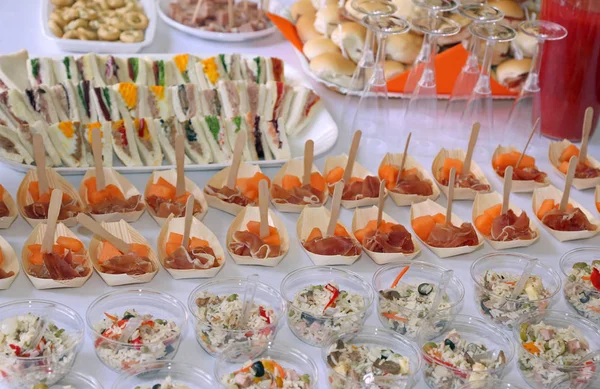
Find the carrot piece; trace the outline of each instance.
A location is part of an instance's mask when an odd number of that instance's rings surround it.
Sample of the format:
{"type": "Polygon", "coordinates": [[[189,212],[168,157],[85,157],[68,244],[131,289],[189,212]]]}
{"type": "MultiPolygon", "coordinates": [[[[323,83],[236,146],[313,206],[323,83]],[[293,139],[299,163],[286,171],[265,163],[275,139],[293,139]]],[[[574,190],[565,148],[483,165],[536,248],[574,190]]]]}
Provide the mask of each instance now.
{"type": "Polygon", "coordinates": [[[422,240],[425,241],[435,226],[436,222],[433,216],[429,215],[418,217],[413,219],[411,223],[413,230],[418,237],[422,240]]]}
{"type": "Polygon", "coordinates": [[[600,308],[592,306],[588,306],[589,309],[597,313],[600,313],[600,308]]]}
{"type": "Polygon", "coordinates": [[[535,342],[527,342],[529,343],[524,343],[523,346],[526,350],[532,354],[537,355],[539,355],[540,351],[538,347],[536,346],[535,342]]]}
{"type": "Polygon", "coordinates": [[[100,264],[113,258],[119,256],[123,255],[116,247],[109,242],[108,241],[104,241],[100,250],[100,254],[98,256],[98,261],[100,264]]]}
{"type": "Polygon", "coordinates": [[[336,183],[342,179],[344,174],[344,168],[338,166],[328,172],[325,178],[328,184],[332,185],[336,183]]]}
{"type": "Polygon", "coordinates": [[[306,240],[307,242],[315,239],[319,239],[324,238],[320,229],[315,227],[315,228],[312,229],[307,239],[306,240]]]}
{"type": "Polygon", "coordinates": [[[357,177],[351,177],[349,181],[349,185],[354,183],[359,182],[359,183],[364,181],[364,179],[357,177]]]}
{"type": "Polygon", "coordinates": [[[165,249],[167,256],[170,256],[172,254],[181,247],[181,244],[176,243],[172,242],[167,242],[165,248],[165,249]]]}
{"type": "Polygon", "coordinates": [[[349,235],[344,226],[343,226],[339,223],[337,223],[335,228],[334,235],[334,236],[345,237],[349,236],[349,235]]]}
{"type": "Polygon", "coordinates": [[[432,216],[436,224],[445,224],[446,220],[446,218],[444,214],[438,213],[432,216]]]}
{"type": "Polygon", "coordinates": [[[28,249],[30,253],[29,252],[28,260],[31,264],[36,265],[42,265],[43,263],[43,259],[41,251],[41,244],[32,244],[27,246],[28,249]]]}
{"type": "Polygon", "coordinates": [[[492,220],[501,214],[502,210],[502,204],[497,204],[489,208],[484,211],[484,214],[488,215],[491,221],[492,220]]]}
{"type": "Polygon", "coordinates": [[[326,182],[323,176],[318,172],[314,172],[311,174],[310,181],[310,185],[314,188],[322,192],[325,191],[326,183],[326,182]]]}
{"type": "Polygon", "coordinates": [[[282,185],[283,189],[287,191],[291,191],[296,187],[298,188],[302,186],[302,182],[300,180],[298,176],[290,175],[285,175],[282,180],[282,185]]]}
{"type": "Polygon", "coordinates": [[[480,215],[475,219],[475,226],[483,235],[488,236],[491,234],[491,230],[493,221],[487,213],[484,213],[480,215]]]}
{"type": "Polygon", "coordinates": [[[119,321],[118,317],[112,315],[105,312],[106,313],[104,313],[107,318],[112,321],[115,322],[119,321]]]}
{"type": "Polygon", "coordinates": [[[539,220],[540,219],[541,220],[547,212],[551,211],[555,206],[555,201],[551,199],[547,199],[542,202],[542,203],[536,214],[539,220]]]}
{"type": "Polygon", "coordinates": [[[403,322],[407,322],[408,320],[408,319],[396,315],[396,313],[392,312],[383,312],[382,315],[383,316],[389,319],[403,322]]]}
{"type": "Polygon", "coordinates": [[[401,279],[408,271],[410,267],[409,266],[405,266],[396,277],[393,282],[390,288],[395,288],[401,279]]]}
{"type": "Polygon", "coordinates": [[[582,276],[581,279],[585,281],[587,281],[591,280],[591,276],[582,276]]]}
{"type": "Polygon", "coordinates": [[[394,188],[396,184],[399,172],[399,170],[396,166],[390,165],[384,165],[379,168],[378,173],[380,180],[386,180],[386,188],[390,190],[394,188]]]}
{"type": "Polygon", "coordinates": [[[567,162],[574,156],[578,157],[580,152],[579,148],[575,145],[571,144],[562,151],[560,156],[559,159],[560,162],[567,162]]]}
{"type": "Polygon", "coordinates": [[[56,243],[61,246],[73,252],[78,252],[82,250],[83,250],[84,246],[82,242],[78,239],[64,236],[59,236],[56,243]]]}
{"type": "Polygon", "coordinates": [[[148,257],[150,252],[150,251],[149,247],[143,244],[136,243],[132,243],[130,244],[131,252],[136,254],[142,257],[148,257]]]}
{"type": "Polygon", "coordinates": [[[193,237],[190,239],[189,248],[192,249],[198,248],[201,247],[210,247],[209,241],[195,237],[193,237]]]}
{"type": "Polygon", "coordinates": [[[175,243],[179,245],[181,245],[183,241],[183,235],[178,233],[171,232],[169,235],[168,239],[168,243],[175,243]]]}
{"type": "Polygon", "coordinates": [[[440,178],[443,179],[448,180],[450,175],[450,172],[453,167],[456,169],[456,173],[457,175],[462,173],[463,161],[456,159],[450,158],[446,158],[444,161],[442,169],[440,178]]]}

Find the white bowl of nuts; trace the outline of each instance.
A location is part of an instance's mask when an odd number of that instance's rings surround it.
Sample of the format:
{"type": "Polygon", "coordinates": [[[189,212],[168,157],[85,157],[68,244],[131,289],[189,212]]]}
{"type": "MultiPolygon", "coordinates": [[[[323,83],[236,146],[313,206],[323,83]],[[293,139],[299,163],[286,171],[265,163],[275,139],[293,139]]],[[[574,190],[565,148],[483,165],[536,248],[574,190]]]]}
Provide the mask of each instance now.
{"type": "Polygon", "coordinates": [[[41,15],[42,32],[49,40],[54,41],[61,50],[79,52],[112,53],[116,54],[137,52],[151,43],[155,36],[157,20],[155,0],[42,0],[41,15]]]}

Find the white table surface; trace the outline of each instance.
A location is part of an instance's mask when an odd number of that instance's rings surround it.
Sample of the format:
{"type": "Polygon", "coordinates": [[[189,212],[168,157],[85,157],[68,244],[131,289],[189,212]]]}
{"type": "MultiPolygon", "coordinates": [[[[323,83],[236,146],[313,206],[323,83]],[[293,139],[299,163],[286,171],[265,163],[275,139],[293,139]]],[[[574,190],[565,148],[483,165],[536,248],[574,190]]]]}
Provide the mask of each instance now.
{"type": "MultiPolygon", "coordinates": [[[[159,20],[155,42],[143,51],[147,53],[169,53],[188,52],[200,55],[204,53],[239,52],[278,56],[293,65],[299,66],[293,47],[278,33],[264,39],[248,43],[228,44],[197,40],[171,28],[159,20]]],[[[59,54],[58,49],[43,38],[39,25],[39,0],[2,0],[0,4],[0,55],[25,48],[34,56],[59,54]]],[[[89,304],[101,294],[119,289],[108,287],[96,273],[82,288],[44,291],[35,290],[22,271],[9,290],[0,292],[0,303],[21,299],[47,299],[68,305],[84,317],[89,304]]],[[[290,252],[276,268],[243,267],[236,265],[229,256],[223,271],[218,274],[217,278],[244,276],[259,272],[263,281],[278,289],[282,278],[292,270],[312,264],[295,237],[296,214],[280,214],[285,223],[291,238],[290,252]]],[[[466,295],[462,314],[479,316],[473,300],[473,283],[470,278],[469,266],[477,258],[494,250],[486,243],[483,248],[471,254],[455,258],[441,260],[425,248],[417,259],[452,268],[465,285],[466,295]]],[[[540,227],[541,239],[529,248],[516,250],[538,257],[560,273],[558,263],[561,255],[571,249],[583,246],[600,245],[600,235],[585,241],[561,243],[540,227]]],[[[106,367],[96,358],[90,338],[87,334],[74,368],[79,371],[93,375],[107,388],[111,388],[118,375],[106,367]]],[[[175,280],[162,268],[152,282],[137,287],[153,289],[172,294],[186,304],[190,293],[202,280],[175,280]]],[[[214,361],[195,341],[191,320],[175,360],[194,363],[212,374],[214,361]]],[[[296,339],[287,327],[283,325],[275,342],[297,348],[314,358],[320,369],[319,388],[325,388],[327,378],[319,349],[308,346],[296,339]]],[[[226,231],[234,216],[210,208],[204,222],[224,245],[226,231]]],[[[10,229],[0,231],[20,256],[23,243],[31,231],[30,226],[20,217],[10,229]]],[[[160,227],[146,213],[134,226],[155,246],[160,227]]],[[[341,115],[342,97],[319,86],[314,86],[337,121],[341,115]]],[[[14,197],[23,175],[0,165],[0,182],[14,197]]],[[[358,272],[370,283],[377,266],[366,254],[348,269],[358,272]]],[[[389,198],[386,202],[386,212],[405,225],[409,225],[409,207],[398,208],[389,198]]],[[[598,217],[593,201],[593,190],[583,191],[572,190],[572,197],[584,205],[598,217]]],[[[552,169],[546,158],[538,158],[538,166],[548,173],[553,184],[562,187],[565,183],[552,169]]],[[[518,194],[511,197],[512,201],[531,215],[531,194],[518,194]]],[[[455,212],[465,220],[471,220],[471,201],[462,201],[455,204],[455,212]]],[[[488,160],[479,160],[494,189],[501,192],[501,182],[494,176],[488,160]]],[[[214,172],[194,172],[187,175],[202,188],[214,172]]],[[[146,173],[126,176],[142,191],[148,178],[146,173]]],[[[495,102],[496,118],[502,120],[510,105],[506,102],[495,102]]],[[[376,155],[360,162],[375,171],[383,155],[376,155]]],[[[506,378],[516,383],[522,382],[513,361],[506,378]]],[[[590,155],[600,156],[599,135],[595,135],[590,151],[590,155]]],[[[351,225],[352,211],[342,209],[341,220],[347,227],[351,225]]],[[[77,227],[75,231],[86,244],[90,238],[89,231],[77,227]]],[[[404,102],[392,101],[393,113],[399,115],[404,107],[404,102]]],[[[567,310],[562,295],[558,295],[555,309],[567,310]]],[[[367,321],[367,325],[381,326],[373,311],[367,321]]],[[[431,166],[432,157],[423,157],[418,160],[426,167],[431,166]]],[[[344,151],[338,143],[329,154],[335,155],[344,151]]],[[[71,176],[67,179],[78,187],[81,177],[71,176]]],[[[315,161],[320,170],[324,168],[324,157],[315,161]]],[[[266,174],[273,178],[277,170],[265,169],[266,174]]],[[[427,388],[422,378],[416,388],[427,388]]],[[[401,152],[402,143],[395,146],[396,152],[401,152]]],[[[445,197],[441,196],[437,202],[445,204],[445,197]]],[[[341,131],[342,136],[350,132],[341,131]]]]}

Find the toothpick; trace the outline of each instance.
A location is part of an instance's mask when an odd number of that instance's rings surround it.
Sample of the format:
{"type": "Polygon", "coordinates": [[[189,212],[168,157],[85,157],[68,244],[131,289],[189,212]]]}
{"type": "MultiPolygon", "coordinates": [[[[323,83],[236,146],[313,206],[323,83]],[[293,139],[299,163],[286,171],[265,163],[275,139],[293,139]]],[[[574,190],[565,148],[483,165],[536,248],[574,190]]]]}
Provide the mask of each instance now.
{"type": "Polygon", "coordinates": [[[310,185],[311,182],[310,177],[311,179],[313,161],[314,153],[314,141],[309,139],[305,142],[304,157],[304,164],[302,184],[305,185],[310,185]]]}
{"type": "Polygon", "coordinates": [[[582,142],[579,155],[579,160],[585,163],[587,156],[588,143],[591,129],[592,125],[594,111],[592,107],[588,107],[585,112],[583,127],[582,138],[582,142]]]}
{"type": "Polygon", "coordinates": [[[46,225],[46,230],[42,242],[42,253],[48,253],[52,252],[54,241],[54,237],[56,229],[57,221],[59,216],[60,210],[62,204],[62,200],[63,192],[59,190],[54,190],[51,195],[49,206],[48,217],[46,225]]]}
{"type": "Polygon", "coordinates": [[[268,184],[266,180],[261,180],[259,183],[259,203],[260,225],[260,238],[263,239],[269,237],[270,233],[269,229],[268,216],[269,199],[268,184]]]}
{"type": "Polygon", "coordinates": [[[115,236],[106,230],[101,224],[97,222],[89,216],[82,213],[79,213],[77,217],[78,222],[89,230],[96,235],[97,235],[106,241],[110,243],[122,253],[125,254],[129,253],[131,250],[130,244],[115,236]]]}
{"type": "Polygon", "coordinates": [[[92,150],[95,168],[96,178],[96,184],[97,190],[102,190],[106,187],[105,178],[103,167],[102,152],[102,143],[101,136],[99,127],[92,130],[92,150]]]}
{"type": "Polygon", "coordinates": [[[527,141],[519,158],[516,163],[515,168],[518,168],[520,164],[526,153],[526,151],[533,137],[540,122],[540,117],[538,117],[534,125],[527,141]]]}
{"type": "Polygon", "coordinates": [[[362,133],[359,129],[354,133],[353,137],[344,173],[343,178],[344,183],[349,183],[351,176],[357,152],[359,146],[362,133]]]}
{"type": "Polygon", "coordinates": [[[509,208],[509,200],[512,184],[513,166],[508,166],[505,170],[504,177],[503,200],[501,213],[502,215],[506,214],[509,208]]]}
{"type": "Polygon", "coordinates": [[[469,142],[468,147],[463,165],[462,173],[467,175],[470,173],[471,167],[470,169],[472,158],[473,152],[477,141],[480,128],[480,122],[475,122],[472,127],[472,129],[469,142]]]}
{"type": "Polygon", "coordinates": [[[234,148],[233,158],[227,178],[225,186],[233,190],[236,186],[236,181],[238,174],[243,152],[244,145],[246,144],[246,131],[240,131],[237,136],[236,141],[234,148]]]}
{"type": "Polygon", "coordinates": [[[578,162],[578,158],[576,156],[572,156],[569,162],[568,172],[567,173],[564,191],[563,194],[560,205],[560,209],[563,213],[567,210],[570,194],[572,183],[575,173],[578,162]]]}
{"type": "Polygon", "coordinates": [[[335,230],[339,216],[340,211],[342,194],[343,194],[344,184],[341,180],[335,184],[332,202],[331,214],[325,237],[330,237],[334,235],[335,230]]]}
{"type": "Polygon", "coordinates": [[[402,172],[404,169],[405,164],[407,155],[407,150],[408,150],[412,134],[413,133],[409,132],[405,145],[401,162],[398,175],[396,182],[396,187],[401,180],[402,172]]]}
{"type": "Polygon", "coordinates": [[[386,183],[385,179],[382,179],[380,185],[379,190],[378,205],[377,220],[377,224],[376,225],[378,229],[381,224],[384,205],[385,199],[385,191],[386,183]]]}
{"type": "Polygon", "coordinates": [[[446,219],[445,221],[447,225],[451,224],[452,212],[452,205],[454,194],[456,174],[456,170],[454,167],[450,170],[449,185],[448,189],[447,202],[446,219]]]}
{"type": "Polygon", "coordinates": [[[184,140],[184,135],[181,134],[176,137],[175,151],[176,157],[176,170],[177,174],[176,189],[176,197],[184,196],[185,192],[185,174],[184,165],[185,155],[184,140]]]}
{"type": "Polygon", "coordinates": [[[234,25],[234,15],[233,4],[234,0],[228,0],[228,25],[230,30],[232,30],[234,25]]]}
{"type": "Polygon", "coordinates": [[[186,202],[186,208],[184,224],[184,230],[182,244],[183,248],[187,251],[187,247],[189,246],[190,234],[191,229],[192,221],[194,214],[193,208],[195,199],[194,200],[194,196],[190,195],[186,202]]]}
{"type": "Polygon", "coordinates": [[[40,195],[44,194],[49,193],[49,185],[47,176],[46,171],[46,155],[43,143],[43,137],[39,134],[33,134],[33,141],[34,157],[36,165],[37,174],[38,178],[39,192],[40,195]]]}
{"type": "Polygon", "coordinates": [[[199,14],[202,3],[202,0],[198,0],[197,4],[196,5],[192,19],[192,23],[196,23],[196,20],[199,14]]]}

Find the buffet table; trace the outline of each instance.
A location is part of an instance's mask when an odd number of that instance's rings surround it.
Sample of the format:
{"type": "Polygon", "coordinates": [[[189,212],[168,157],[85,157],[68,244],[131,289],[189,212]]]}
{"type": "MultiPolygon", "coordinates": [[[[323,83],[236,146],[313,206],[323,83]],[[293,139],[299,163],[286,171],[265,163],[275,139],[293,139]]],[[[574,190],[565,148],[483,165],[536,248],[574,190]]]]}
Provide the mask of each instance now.
{"type": "MultiPolygon", "coordinates": [[[[145,53],[172,53],[187,52],[196,54],[238,52],[280,57],[288,63],[297,66],[298,62],[293,48],[278,32],[269,37],[249,43],[237,43],[227,44],[198,40],[168,27],[165,23],[159,20],[155,42],[144,50],[145,53]]],[[[0,7],[0,55],[24,48],[36,56],[59,54],[57,48],[43,38],[39,27],[38,0],[4,1],[0,7]]],[[[84,318],[88,305],[101,294],[118,289],[110,287],[96,274],[81,288],[37,291],[22,271],[10,289],[0,292],[0,304],[16,299],[43,299],[63,303],[73,308],[84,318]]],[[[295,235],[297,214],[280,214],[290,235],[291,246],[288,254],[280,264],[273,268],[237,266],[229,256],[223,269],[216,278],[237,277],[258,273],[261,280],[278,289],[283,276],[295,269],[313,264],[303,251],[295,235]]],[[[417,259],[452,268],[464,284],[466,293],[462,314],[480,316],[475,306],[473,294],[474,288],[469,271],[470,264],[477,258],[492,251],[488,243],[472,254],[441,260],[425,247],[417,259]]],[[[560,243],[540,226],[541,239],[529,248],[513,250],[536,256],[559,272],[559,258],[563,253],[576,247],[600,245],[600,235],[588,240],[560,243]]],[[[117,376],[96,358],[91,338],[87,335],[74,369],[96,376],[106,389],[111,387],[117,376]]],[[[190,293],[202,280],[175,280],[162,268],[152,282],[134,287],[155,289],[171,294],[186,304],[190,293]]],[[[201,349],[195,340],[190,319],[184,338],[175,360],[193,363],[212,373],[213,359],[201,349]]],[[[326,388],[327,375],[320,351],[297,340],[284,324],[276,338],[278,343],[296,347],[315,359],[320,369],[319,388],[326,388]]],[[[222,243],[233,216],[211,208],[203,221],[222,243]]],[[[32,228],[20,217],[9,230],[1,230],[1,235],[11,244],[19,256],[24,242],[32,228]]],[[[343,98],[339,95],[313,83],[315,90],[324,101],[325,106],[339,123],[343,98]]],[[[147,213],[134,226],[155,248],[159,227],[147,213]]],[[[14,196],[24,175],[0,165],[0,183],[14,196]]],[[[378,266],[365,253],[350,269],[360,274],[369,283],[378,266]]],[[[385,211],[402,224],[409,226],[409,207],[398,207],[388,198],[385,211]]],[[[593,201],[594,190],[579,191],[573,190],[571,196],[598,216],[593,201]]],[[[560,188],[564,187],[564,180],[553,171],[547,158],[540,158],[537,163],[540,170],[548,172],[551,183],[560,188]]],[[[493,173],[489,160],[477,160],[496,191],[502,192],[502,184],[493,173]]],[[[512,194],[511,201],[531,215],[531,194],[512,194]]],[[[471,220],[472,201],[460,201],[455,203],[454,211],[465,220],[471,220]]],[[[216,171],[189,172],[188,177],[202,187],[216,171]]],[[[142,191],[148,178],[148,174],[130,174],[126,177],[142,191]]],[[[368,168],[375,172],[383,155],[374,155],[368,160],[358,160],[368,168]]],[[[510,102],[497,102],[495,114],[500,121],[508,112],[510,102]]],[[[590,155],[600,156],[600,134],[592,139],[589,151],[590,155]]],[[[522,382],[513,360],[507,377],[516,383],[522,382]]],[[[391,103],[394,114],[400,115],[406,102],[394,99],[391,103]]],[[[73,229],[87,245],[91,237],[90,232],[82,228],[73,229]]],[[[347,227],[351,225],[352,211],[342,209],[341,220],[347,227]]],[[[568,310],[561,293],[556,299],[555,309],[568,310]]],[[[366,325],[380,326],[376,313],[372,310],[366,325]]],[[[339,141],[328,154],[336,155],[346,151],[339,141]]],[[[432,157],[417,157],[421,165],[431,167],[432,157]]],[[[68,180],[78,188],[81,176],[67,176],[68,180]]],[[[271,178],[276,174],[276,167],[263,170],[271,178]]],[[[340,129],[340,138],[349,137],[350,130],[340,129]]],[[[316,165],[323,170],[324,157],[315,160],[316,165]]],[[[420,389],[427,388],[422,378],[416,386],[420,389]]],[[[395,152],[402,152],[402,143],[395,146],[395,152]]],[[[441,195],[437,203],[445,204],[446,198],[441,195]]],[[[132,286],[118,287],[124,289],[132,286]]]]}

